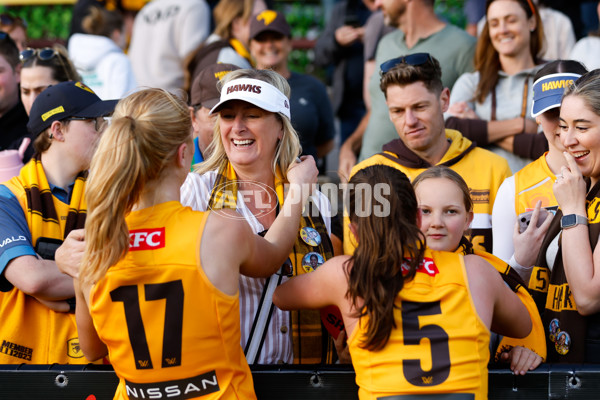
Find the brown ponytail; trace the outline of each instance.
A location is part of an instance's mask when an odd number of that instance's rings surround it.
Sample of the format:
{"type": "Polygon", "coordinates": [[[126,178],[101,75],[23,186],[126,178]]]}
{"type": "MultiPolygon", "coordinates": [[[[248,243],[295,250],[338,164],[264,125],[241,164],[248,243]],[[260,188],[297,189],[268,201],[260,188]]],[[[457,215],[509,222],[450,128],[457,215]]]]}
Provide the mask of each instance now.
{"type": "Polygon", "coordinates": [[[417,200],[411,184],[406,175],[394,168],[382,165],[375,165],[359,171],[350,179],[349,206],[350,221],[357,225],[358,237],[358,246],[346,265],[348,272],[348,296],[356,308],[358,298],[364,301],[358,312],[358,317],[368,316],[367,330],[361,346],[369,350],[379,350],[385,346],[395,325],[394,314],[394,299],[403,287],[405,279],[413,279],[418,266],[422,260],[425,248],[424,238],[417,224],[417,200]]]}

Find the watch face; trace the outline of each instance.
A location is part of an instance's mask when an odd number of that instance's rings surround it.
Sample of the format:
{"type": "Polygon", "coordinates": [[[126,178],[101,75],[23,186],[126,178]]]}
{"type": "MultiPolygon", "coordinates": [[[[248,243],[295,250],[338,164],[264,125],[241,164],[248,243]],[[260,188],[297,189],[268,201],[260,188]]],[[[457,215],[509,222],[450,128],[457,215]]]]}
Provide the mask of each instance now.
{"type": "Polygon", "coordinates": [[[562,217],[561,222],[561,226],[562,228],[566,227],[570,227],[576,224],[576,215],[574,214],[570,214],[562,217]]]}

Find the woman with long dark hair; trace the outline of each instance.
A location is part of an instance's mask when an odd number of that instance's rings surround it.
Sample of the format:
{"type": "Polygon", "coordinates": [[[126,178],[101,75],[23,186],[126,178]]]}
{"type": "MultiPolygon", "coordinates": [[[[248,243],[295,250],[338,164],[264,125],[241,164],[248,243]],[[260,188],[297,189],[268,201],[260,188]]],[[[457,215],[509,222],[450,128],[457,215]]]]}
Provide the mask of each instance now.
{"type": "Polygon", "coordinates": [[[339,307],[343,318],[361,399],[373,399],[395,395],[420,394],[472,393],[477,400],[487,398],[487,361],[489,357],[489,329],[515,337],[527,336],[532,327],[524,306],[502,281],[499,274],[488,264],[477,256],[427,250],[419,225],[420,216],[416,196],[406,175],[396,169],[379,164],[359,171],[350,179],[349,210],[352,231],[359,245],[353,255],[336,257],[322,265],[313,273],[294,278],[279,287],[274,294],[274,303],[283,309],[316,308],[332,305],[339,307]],[[421,340],[428,338],[429,346],[420,346],[421,340]],[[428,360],[426,370],[421,360],[428,360]]]}
{"type": "Polygon", "coordinates": [[[466,124],[477,134],[468,137],[474,139],[479,146],[495,145],[494,150],[509,160],[510,168],[515,172],[527,164],[530,160],[538,157],[548,148],[543,136],[529,135],[537,133],[537,125],[528,116],[533,96],[533,77],[543,62],[539,57],[543,44],[544,33],[538,10],[531,0],[486,0],[486,22],[478,41],[474,60],[475,72],[463,74],[456,82],[452,90],[448,114],[459,119],[446,121],[463,125],[453,125],[463,132],[466,124]]]}

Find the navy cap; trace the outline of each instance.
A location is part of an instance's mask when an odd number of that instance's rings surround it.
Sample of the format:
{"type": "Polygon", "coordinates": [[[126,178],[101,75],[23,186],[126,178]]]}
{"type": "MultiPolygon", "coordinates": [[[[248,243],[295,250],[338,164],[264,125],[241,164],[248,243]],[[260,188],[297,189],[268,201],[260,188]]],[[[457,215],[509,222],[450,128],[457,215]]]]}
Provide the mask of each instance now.
{"type": "Polygon", "coordinates": [[[119,100],[108,100],[104,101],[97,96],[93,91],[81,82],[69,81],[60,83],[48,87],[36,98],[32,106],[27,127],[32,134],[36,136],[51,126],[52,122],[66,119],[71,117],[90,118],[94,118],[104,116],[110,114],[114,109],[119,100]]]}
{"type": "Polygon", "coordinates": [[[534,82],[533,87],[533,99],[531,113],[533,118],[553,108],[560,107],[563,94],[566,88],[567,88],[577,80],[582,75],[573,73],[555,73],[543,77],[534,82]]]}

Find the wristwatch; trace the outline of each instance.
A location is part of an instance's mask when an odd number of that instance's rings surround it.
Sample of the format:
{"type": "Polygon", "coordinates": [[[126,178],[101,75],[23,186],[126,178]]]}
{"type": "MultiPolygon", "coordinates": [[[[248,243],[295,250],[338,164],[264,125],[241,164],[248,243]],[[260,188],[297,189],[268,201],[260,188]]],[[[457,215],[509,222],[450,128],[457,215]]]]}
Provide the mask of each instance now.
{"type": "Polygon", "coordinates": [[[570,214],[562,216],[561,221],[561,229],[566,229],[574,227],[580,224],[584,225],[588,225],[588,219],[585,217],[580,215],[574,214],[570,214]]]}

